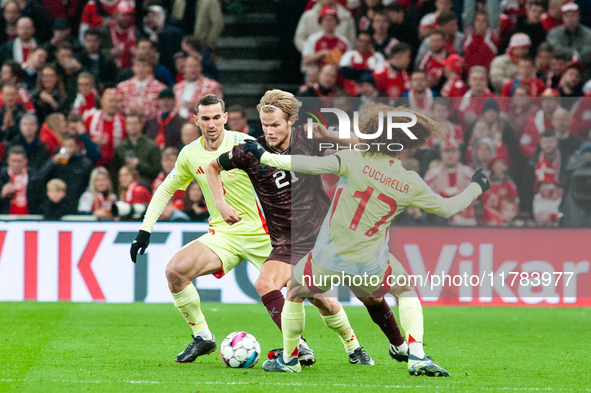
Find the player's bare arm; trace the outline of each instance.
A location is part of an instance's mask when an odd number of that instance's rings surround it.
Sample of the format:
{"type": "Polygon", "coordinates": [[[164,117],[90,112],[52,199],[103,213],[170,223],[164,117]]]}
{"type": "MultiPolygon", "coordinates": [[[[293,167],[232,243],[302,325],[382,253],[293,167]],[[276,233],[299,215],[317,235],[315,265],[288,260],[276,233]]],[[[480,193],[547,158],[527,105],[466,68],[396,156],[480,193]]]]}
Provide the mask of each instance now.
{"type": "Polygon", "coordinates": [[[215,207],[217,208],[225,222],[232,225],[240,221],[242,218],[234,208],[225,201],[221,177],[221,173],[224,169],[218,164],[217,159],[213,159],[207,166],[206,171],[207,180],[210,190],[215,202],[215,207]]]}

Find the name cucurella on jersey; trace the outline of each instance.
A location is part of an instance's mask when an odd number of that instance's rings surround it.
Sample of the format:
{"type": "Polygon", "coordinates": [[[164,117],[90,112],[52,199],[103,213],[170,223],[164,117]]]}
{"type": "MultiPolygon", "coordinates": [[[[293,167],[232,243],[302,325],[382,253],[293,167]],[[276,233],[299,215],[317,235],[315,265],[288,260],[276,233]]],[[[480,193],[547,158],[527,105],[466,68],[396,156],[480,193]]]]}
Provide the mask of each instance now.
{"type": "Polygon", "coordinates": [[[409,185],[401,182],[396,179],[394,179],[379,171],[375,169],[370,167],[369,165],[365,165],[362,172],[370,178],[374,179],[387,186],[393,189],[402,193],[407,194],[409,190],[409,185]]]}

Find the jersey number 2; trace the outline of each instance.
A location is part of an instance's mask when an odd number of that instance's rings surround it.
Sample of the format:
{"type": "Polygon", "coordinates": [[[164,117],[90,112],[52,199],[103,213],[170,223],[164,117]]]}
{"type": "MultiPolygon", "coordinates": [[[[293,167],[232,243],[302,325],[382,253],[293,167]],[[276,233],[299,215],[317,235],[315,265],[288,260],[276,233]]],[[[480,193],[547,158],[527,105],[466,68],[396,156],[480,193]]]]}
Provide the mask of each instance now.
{"type": "MultiPolygon", "coordinates": [[[[374,191],[372,187],[368,186],[365,191],[356,191],[353,195],[353,197],[361,200],[356,210],[352,220],[348,228],[356,232],[359,223],[369,201],[374,191]]],[[[397,204],[394,199],[384,194],[380,193],[377,197],[378,200],[388,205],[390,208],[389,212],[378,221],[364,234],[369,237],[378,232],[380,226],[388,220],[395,212],[397,208],[397,204]]]]}

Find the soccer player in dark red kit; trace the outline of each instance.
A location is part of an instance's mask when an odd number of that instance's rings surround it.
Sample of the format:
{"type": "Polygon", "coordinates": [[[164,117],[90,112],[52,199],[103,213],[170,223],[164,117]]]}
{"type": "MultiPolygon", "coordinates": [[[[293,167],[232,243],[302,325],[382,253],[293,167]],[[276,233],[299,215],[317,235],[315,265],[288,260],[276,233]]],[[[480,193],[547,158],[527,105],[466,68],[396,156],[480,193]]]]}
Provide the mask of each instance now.
{"type": "MultiPolygon", "coordinates": [[[[320,177],[287,172],[268,166],[261,166],[252,154],[245,154],[244,145],[237,145],[229,152],[223,154],[209,164],[207,169],[208,183],[218,209],[227,223],[232,224],[238,222],[241,218],[232,207],[225,202],[220,173],[224,170],[242,169],[249,175],[260,201],[267,222],[273,250],[261,271],[261,277],[267,276],[274,277],[279,281],[286,282],[290,280],[292,264],[298,261],[312,249],[322,223],[322,217],[327,213],[330,202],[322,187],[320,177]],[[270,269],[274,274],[268,275],[270,269]]],[[[320,144],[323,140],[346,143],[333,137],[324,129],[314,128],[321,138],[311,139],[307,137],[307,130],[302,126],[291,129],[296,120],[301,103],[290,93],[279,90],[269,90],[263,97],[257,107],[265,135],[258,139],[268,152],[280,154],[303,155],[322,155],[320,144]]],[[[351,364],[374,364],[368,354],[352,340],[356,341],[352,332],[347,334],[343,328],[349,325],[345,312],[335,298],[321,297],[312,301],[321,305],[320,312],[326,325],[338,333],[349,355],[351,364]]],[[[391,344],[389,354],[398,361],[406,361],[408,357],[408,348],[389,307],[383,298],[361,299],[366,305],[373,321],[383,330],[391,344]]],[[[270,295],[277,310],[283,310],[284,299],[279,291],[273,291],[262,297],[266,307],[271,310],[270,295]]],[[[285,367],[300,367],[294,364],[285,367]]]]}

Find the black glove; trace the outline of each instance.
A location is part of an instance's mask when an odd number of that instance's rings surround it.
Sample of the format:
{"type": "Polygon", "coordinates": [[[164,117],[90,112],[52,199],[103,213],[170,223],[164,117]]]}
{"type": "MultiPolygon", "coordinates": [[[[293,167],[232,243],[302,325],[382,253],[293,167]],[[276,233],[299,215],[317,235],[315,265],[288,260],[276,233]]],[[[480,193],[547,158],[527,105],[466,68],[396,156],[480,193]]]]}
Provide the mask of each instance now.
{"type": "Polygon", "coordinates": [[[482,168],[479,168],[473,175],[471,181],[478,184],[481,188],[483,193],[489,189],[490,189],[491,185],[490,179],[487,176],[484,172],[482,168]]]}
{"type": "Polygon", "coordinates": [[[246,153],[251,152],[256,159],[260,162],[260,159],[265,150],[262,145],[255,140],[246,140],[244,148],[244,152],[246,153]]]}
{"type": "Polygon", "coordinates": [[[150,238],[151,233],[143,230],[140,230],[137,235],[134,241],[132,242],[130,250],[131,258],[134,263],[136,262],[138,251],[140,252],[140,255],[143,255],[145,251],[149,244],[150,238]]]}

